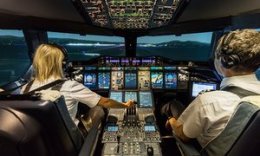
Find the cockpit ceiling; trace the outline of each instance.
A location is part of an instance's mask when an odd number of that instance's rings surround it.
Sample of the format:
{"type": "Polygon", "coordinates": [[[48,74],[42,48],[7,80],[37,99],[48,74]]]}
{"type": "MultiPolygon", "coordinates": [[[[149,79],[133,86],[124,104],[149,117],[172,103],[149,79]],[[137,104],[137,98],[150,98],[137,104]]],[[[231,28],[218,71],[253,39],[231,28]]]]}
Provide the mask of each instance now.
{"type": "Polygon", "coordinates": [[[108,28],[117,29],[147,29],[154,28],[166,25],[170,22],[176,9],[178,6],[180,0],[80,0],[84,8],[86,13],[90,18],[94,25],[108,28]]]}
{"type": "Polygon", "coordinates": [[[11,28],[68,32],[87,34],[115,35],[124,36],[131,34],[136,36],[149,35],[177,34],[197,32],[213,31],[228,28],[235,29],[233,28],[260,27],[260,5],[259,0],[171,0],[0,0],[0,28],[11,28]]]}

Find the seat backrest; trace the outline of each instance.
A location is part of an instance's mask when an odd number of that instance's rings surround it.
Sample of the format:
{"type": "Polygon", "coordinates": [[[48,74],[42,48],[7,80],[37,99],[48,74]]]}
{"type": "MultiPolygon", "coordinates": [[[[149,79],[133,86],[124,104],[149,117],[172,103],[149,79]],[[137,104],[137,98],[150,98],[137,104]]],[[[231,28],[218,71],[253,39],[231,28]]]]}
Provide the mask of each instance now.
{"type": "Polygon", "coordinates": [[[260,112],[258,111],[255,115],[251,122],[240,137],[238,141],[236,142],[228,153],[228,155],[232,156],[236,156],[253,155],[260,155],[260,146],[259,148],[260,142],[260,112]]]}
{"type": "MultiPolygon", "coordinates": [[[[260,117],[259,106],[253,104],[250,102],[242,101],[239,105],[237,109],[225,128],[220,135],[208,144],[201,152],[202,155],[218,156],[227,155],[238,156],[249,155],[260,154],[260,147],[259,149],[260,141],[260,117]]],[[[256,100],[260,96],[255,96],[254,96],[256,100]]],[[[257,104],[259,105],[259,100],[257,104]]]]}
{"type": "MultiPolygon", "coordinates": [[[[1,100],[4,98],[1,98],[0,103],[0,155],[9,156],[55,156],[59,155],[68,156],[75,156],[79,154],[80,148],[84,141],[82,136],[75,125],[70,117],[68,112],[63,98],[59,98],[54,102],[38,100],[26,100],[26,98],[22,100],[1,100]]],[[[16,99],[21,99],[22,95],[16,99]]]]}
{"type": "Polygon", "coordinates": [[[69,113],[67,107],[65,103],[64,98],[59,98],[56,105],[58,109],[64,123],[65,127],[66,127],[69,134],[77,151],[80,151],[83,143],[84,141],[83,135],[81,133],[78,127],[76,126],[69,113]]]}

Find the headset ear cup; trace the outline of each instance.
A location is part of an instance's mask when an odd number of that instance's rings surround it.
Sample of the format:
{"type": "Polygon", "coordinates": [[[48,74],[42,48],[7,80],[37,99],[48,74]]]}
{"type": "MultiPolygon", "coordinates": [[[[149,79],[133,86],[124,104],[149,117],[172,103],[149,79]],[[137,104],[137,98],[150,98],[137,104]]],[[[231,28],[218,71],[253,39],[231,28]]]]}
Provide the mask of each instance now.
{"type": "Polygon", "coordinates": [[[236,54],[231,54],[233,55],[226,56],[222,56],[221,58],[221,62],[223,66],[223,67],[228,68],[232,68],[234,66],[239,64],[240,62],[240,57],[236,54]]]}
{"type": "Polygon", "coordinates": [[[226,68],[230,68],[228,63],[227,56],[221,56],[221,62],[222,66],[226,68]]]}
{"type": "Polygon", "coordinates": [[[63,60],[62,63],[62,68],[65,70],[67,67],[67,63],[68,65],[67,61],[63,60]]]}

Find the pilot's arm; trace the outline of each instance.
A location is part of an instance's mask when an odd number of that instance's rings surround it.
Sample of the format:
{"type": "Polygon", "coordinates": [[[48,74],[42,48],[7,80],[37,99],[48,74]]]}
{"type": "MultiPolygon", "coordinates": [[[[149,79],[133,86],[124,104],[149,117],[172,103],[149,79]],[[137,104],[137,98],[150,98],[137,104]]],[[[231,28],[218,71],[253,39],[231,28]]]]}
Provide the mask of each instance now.
{"type": "MultiPolygon", "coordinates": [[[[80,102],[86,104],[91,108],[97,105],[101,106],[105,108],[125,108],[132,107],[134,104],[134,102],[130,100],[125,103],[123,103],[107,98],[103,97],[99,95],[87,88],[82,84],[79,83],[75,81],[71,81],[68,83],[64,85],[69,85],[66,87],[72,88],[69,90],[71,91],[65,94],[69,94],[67,95],[74,98],[72,99],[75,99],[80,102]]],[[[70,105],[69,107],[71,107],[70,105]]]]}
{"type": "Polygon", "coordinates": [[[169,118],[166,123],[166,127],[170,127],[174,132],[177,137],[184,141],[187,141],[192,138],[196,138],[203,132],[203,128],[205,125],[206,120],[204,120],[203,113],[204,112],[201,106],[201,100],[198,96],[184,111],[180,116],[178,119],[177,119],[173,117],[169,118]]]}
{"type": "Polygon", "coordinates": [[[133,106],[134,105],[134,101],[130,100],[129,99],[126,103],[122,103],[115,100],[103,97],[101,97],[98,103],[98,105],[103,107],[106,108],[128,108],[133,106]]]}
{"type": "Polygon", "coordinates": [[[166,127],[167,127],[171,126],[169,127],[174,131],[175,135],[183,141],[186,142],[192,138],[187,137],[184,133],[183,130],[183,125],[179,122],[173,117],[172,117],[168,119],[166,123],[166,127]]]}

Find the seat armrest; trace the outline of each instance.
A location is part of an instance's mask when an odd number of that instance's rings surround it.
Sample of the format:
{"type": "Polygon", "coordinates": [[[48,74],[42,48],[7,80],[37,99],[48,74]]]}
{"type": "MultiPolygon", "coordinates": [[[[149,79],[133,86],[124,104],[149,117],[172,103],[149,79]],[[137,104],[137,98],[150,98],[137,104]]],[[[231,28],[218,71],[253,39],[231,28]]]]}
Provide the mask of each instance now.
{"type": "Polygon", "coordinates": [[[93,127],[90,130],[87,136],[84,140],[84,142],[82,146],[80,151],[79,156],[83,156],[92,155],[94,154],[95,150],[99,135],[101,131],[99,128],[100,123],[94,123],[93,127]]]}
{"type": "Polygon", "coordinates": [[[177,137],[173,134],[176,140],[177,147],[179,148],[180,152],[183,156],[199,156],[201,155],[199,151],[192,142],[184,142],[177,137]]]}

